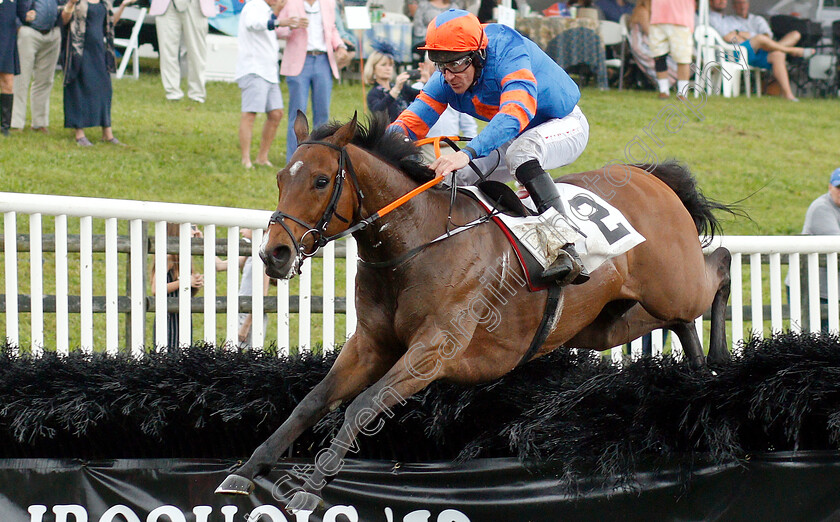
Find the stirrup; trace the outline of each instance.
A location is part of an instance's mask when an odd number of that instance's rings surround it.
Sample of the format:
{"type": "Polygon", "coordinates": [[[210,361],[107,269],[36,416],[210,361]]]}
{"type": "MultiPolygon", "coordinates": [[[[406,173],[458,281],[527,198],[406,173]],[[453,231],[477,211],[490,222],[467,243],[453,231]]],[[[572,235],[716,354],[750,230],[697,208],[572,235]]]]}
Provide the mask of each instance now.
{"type": "Polygon", "coordinates": [[[553,280],[562,286],[570,284],[577,285],[585,283],[590,279],[590,275],[583,264],[572,244],[567,244],[559,253],[558,257],[554,261],[543,273],[543,278],[553,280]]]}

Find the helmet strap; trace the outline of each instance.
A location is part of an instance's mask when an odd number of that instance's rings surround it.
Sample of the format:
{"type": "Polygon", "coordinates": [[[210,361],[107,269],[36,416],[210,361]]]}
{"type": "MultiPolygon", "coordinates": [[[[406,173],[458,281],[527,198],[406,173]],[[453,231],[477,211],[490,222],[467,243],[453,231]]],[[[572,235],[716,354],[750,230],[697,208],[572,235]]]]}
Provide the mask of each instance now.
{"type": "Polygon", "coordinates": [[[472,64],[475,70],[474,78],[470,88],[471,89],[477,84],[482,72],[484,66],[486,61],[486,49],[478,49],[472,52],[472,64]]]}

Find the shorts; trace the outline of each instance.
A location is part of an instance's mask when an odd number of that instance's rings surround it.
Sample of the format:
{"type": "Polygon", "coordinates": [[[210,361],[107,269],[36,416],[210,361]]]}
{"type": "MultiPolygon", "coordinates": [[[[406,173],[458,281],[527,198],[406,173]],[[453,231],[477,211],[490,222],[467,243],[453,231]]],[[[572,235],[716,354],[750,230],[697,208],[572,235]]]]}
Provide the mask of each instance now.
{"type": "Polygon", "coordinates": [[[750,41],[748,40],[740,44],[740,47],[743,47],[747,55],[747,63],[751,66],[757,67],[763,69],[770,69],[771,65],[768,60],[768,52],[764,50],[755,51],[752,47],[750,41]]]}
{"type": "Polygon", "coordinates": [[[260,76],[255,74],[248,74],[236,80],[241,90],[241,112],[258,113],[267,113],[284,107],[282,99],[282,95],[279,87],[279,83],[273,83],[266,80],[260,76]]]}
{"type": "Polygon", "coordinates": [[[649,35],[649,43],[651,56],[655,58],[669,54],[675,60],[677,64],[688,64],[692,62],[693,42],[693,37],[691,32],[687,27],[671,24],[655,24],[650,26],[649,35]]]}

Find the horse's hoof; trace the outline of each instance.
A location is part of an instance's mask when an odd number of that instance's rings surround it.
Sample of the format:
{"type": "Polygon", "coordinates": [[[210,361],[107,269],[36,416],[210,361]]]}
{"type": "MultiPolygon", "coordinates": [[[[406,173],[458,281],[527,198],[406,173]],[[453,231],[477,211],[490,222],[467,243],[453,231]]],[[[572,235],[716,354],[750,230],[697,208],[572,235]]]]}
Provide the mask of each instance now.
{"type": "Polygon", "coordinates": [[[323,500],[318,495],[303,491],[298,491],[292,498],[290,502],[287,504],[286,509],[292,515],[299,511],[303,511],[314,512],[317,508],[323,504],[323,500]]]}
{"type": "Polygon", "coordinates": [[[245,495],[251,494],[255,490],[255,485],[253,481],[244,477],[234,474],[229,474],[215,491],[216,494],[245,495]]]}

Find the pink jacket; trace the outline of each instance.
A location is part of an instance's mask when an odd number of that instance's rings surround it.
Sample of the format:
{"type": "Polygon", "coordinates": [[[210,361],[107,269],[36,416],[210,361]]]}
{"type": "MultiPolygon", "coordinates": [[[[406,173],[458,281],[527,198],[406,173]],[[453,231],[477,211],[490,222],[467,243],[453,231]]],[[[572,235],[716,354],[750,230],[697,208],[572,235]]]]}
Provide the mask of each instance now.
{"type": "MultiPolygon", "coordinates": [[[[286,44],[280,69],[280,74],[286,76],[296,76],[301,73],[306,57],[308,38],[308,28],[291,29],[287,27],[277,27],[276,32],[278,38],[286,39],[286,44]]],[[[321,13],[324,30],[324,38],[327,45],[327,54],[333,75],[338,80],[339,75],[333,50],[343,44],[338,32],[335,22],[336,9],[335,0],[320,0],[321,13]]],[[[303,4],[304,0],[289,0],[276,18],[307,17],[303,4]]]]}
{"type": "MultiPolygon", "coordinates": [[[[165,12],[172,0],[152,0],[148,15],[155,16],[160,15],[165,12]]],[[[200,9],[203,14],[208,17],[214,17],[217,13],[215,4],[215,0],[199,0],[200,9]]]]}

